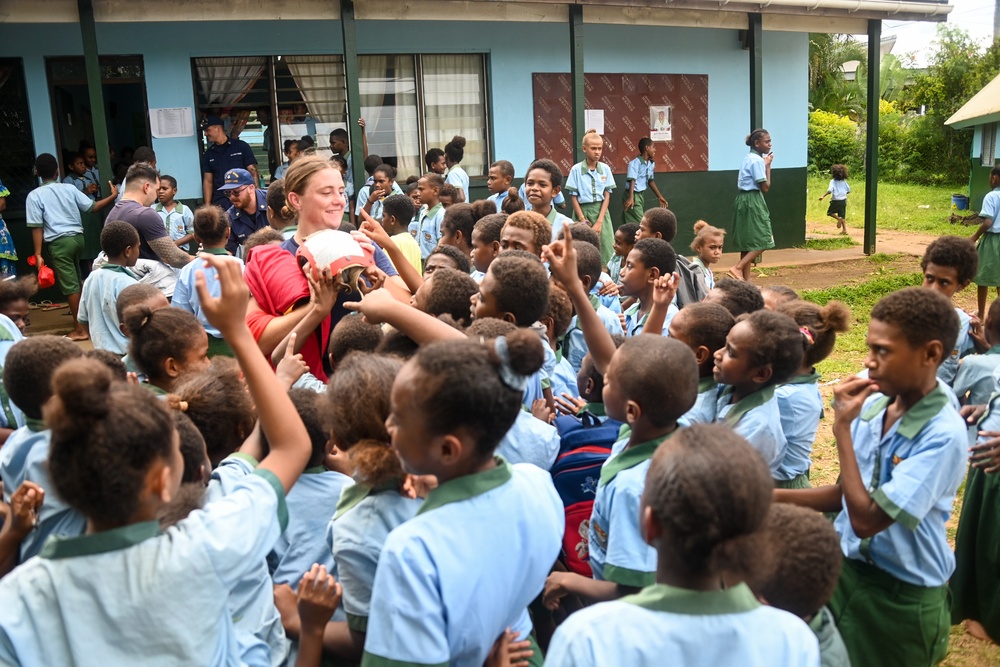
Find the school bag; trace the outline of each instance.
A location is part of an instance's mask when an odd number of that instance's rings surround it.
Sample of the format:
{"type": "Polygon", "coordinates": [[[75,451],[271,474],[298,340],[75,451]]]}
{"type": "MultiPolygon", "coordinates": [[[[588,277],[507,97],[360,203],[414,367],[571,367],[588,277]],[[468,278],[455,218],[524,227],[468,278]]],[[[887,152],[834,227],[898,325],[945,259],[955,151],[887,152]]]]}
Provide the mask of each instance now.
{"type": "Polygon", "coordinates": [[[602,466],[611,454],[612,446],[617,440],[622,423],[609,418],[602,423],[592,413],[584,412],[579,417],[561,416],[554,421],[560,437],[560,451],[551,471],[555,487],[564,505],[566,522],[563,540],[563,559],[568,570],[588,577],[592,576],[589,560],[589,524],[602,466]]]}
{"type": "Polygon", "coordinates": [[[690,260],[678,254],[676,264],[676,270],[680,277],[676,296],[678,308],[704,300],[708,293],[708,290],[704,275],[700,267],[691,264],[690,260]]]}

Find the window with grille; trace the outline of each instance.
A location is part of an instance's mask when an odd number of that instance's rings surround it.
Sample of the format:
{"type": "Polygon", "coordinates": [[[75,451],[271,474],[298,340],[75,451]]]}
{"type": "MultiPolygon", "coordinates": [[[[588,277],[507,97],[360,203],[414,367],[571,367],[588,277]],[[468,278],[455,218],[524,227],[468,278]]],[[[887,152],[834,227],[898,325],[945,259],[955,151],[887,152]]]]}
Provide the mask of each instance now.
{"type": "Polygon", "coordinates": [[[995,165],[996,155],[996,144],[998,123],[986,124],[982,127],[981,161],[981,166],[987,167],[991,167],[995,165]]]}

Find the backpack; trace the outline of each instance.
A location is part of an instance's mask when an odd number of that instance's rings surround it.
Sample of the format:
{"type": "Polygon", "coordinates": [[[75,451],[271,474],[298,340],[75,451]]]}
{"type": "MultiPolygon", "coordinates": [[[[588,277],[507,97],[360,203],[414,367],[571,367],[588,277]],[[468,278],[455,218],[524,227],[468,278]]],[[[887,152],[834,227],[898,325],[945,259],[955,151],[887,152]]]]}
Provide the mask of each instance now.
{"type": "Polygon", "coordinates": [[[687,257],[677,255],[676,270],[680,277],[676,296],[678,308],[704,300],[708,293],[708,290],[704,275],[700,267],[693,265],[687,257]]]}
{"type": "Polygon", "coordinates": [[[589,525],[602,465],[610,456],[613,444],[617,441],[622,423],[611,418],[602,423],[592,413],[584,412],[578,418],[571,416],[560,416],[554,422],[560,436],[560,451],[551,471],[554,485],[564,505],[566,522],[563,540],[563,558],[568,570],[588,577],[592,576],[589,560],[589,525]]]}

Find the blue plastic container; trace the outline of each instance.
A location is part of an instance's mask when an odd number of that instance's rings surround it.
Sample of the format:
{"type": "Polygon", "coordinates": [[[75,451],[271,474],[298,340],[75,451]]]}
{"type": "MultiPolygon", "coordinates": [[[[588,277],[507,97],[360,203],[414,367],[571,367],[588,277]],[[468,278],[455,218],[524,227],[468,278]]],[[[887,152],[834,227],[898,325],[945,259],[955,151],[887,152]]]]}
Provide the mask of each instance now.
{"type": "Polygon", "coordinates": [[[965,195],[961,194],[952,194],[952,209],[961,211],[968,210],[969,206],[969,197],[965,195]]]}

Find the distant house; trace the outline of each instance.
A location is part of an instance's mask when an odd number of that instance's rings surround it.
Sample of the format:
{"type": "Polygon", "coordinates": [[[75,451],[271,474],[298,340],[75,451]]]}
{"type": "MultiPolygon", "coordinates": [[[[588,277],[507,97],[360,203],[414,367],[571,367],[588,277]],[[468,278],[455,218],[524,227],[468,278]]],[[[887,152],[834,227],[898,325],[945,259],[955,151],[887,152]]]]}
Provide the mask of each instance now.
{"type": "Polygon", "coordinates": [[[955,129],[963,129],[974,128],[975,133],[972,144],[969,187],[970,207],[978,211],[985,195],[989,190],[989,174],[991,169],[1000,162],[1000,143],[996,140],[1000,132],[1000,75],[998,75],[947,120],[946,124],[955,129]]]}

